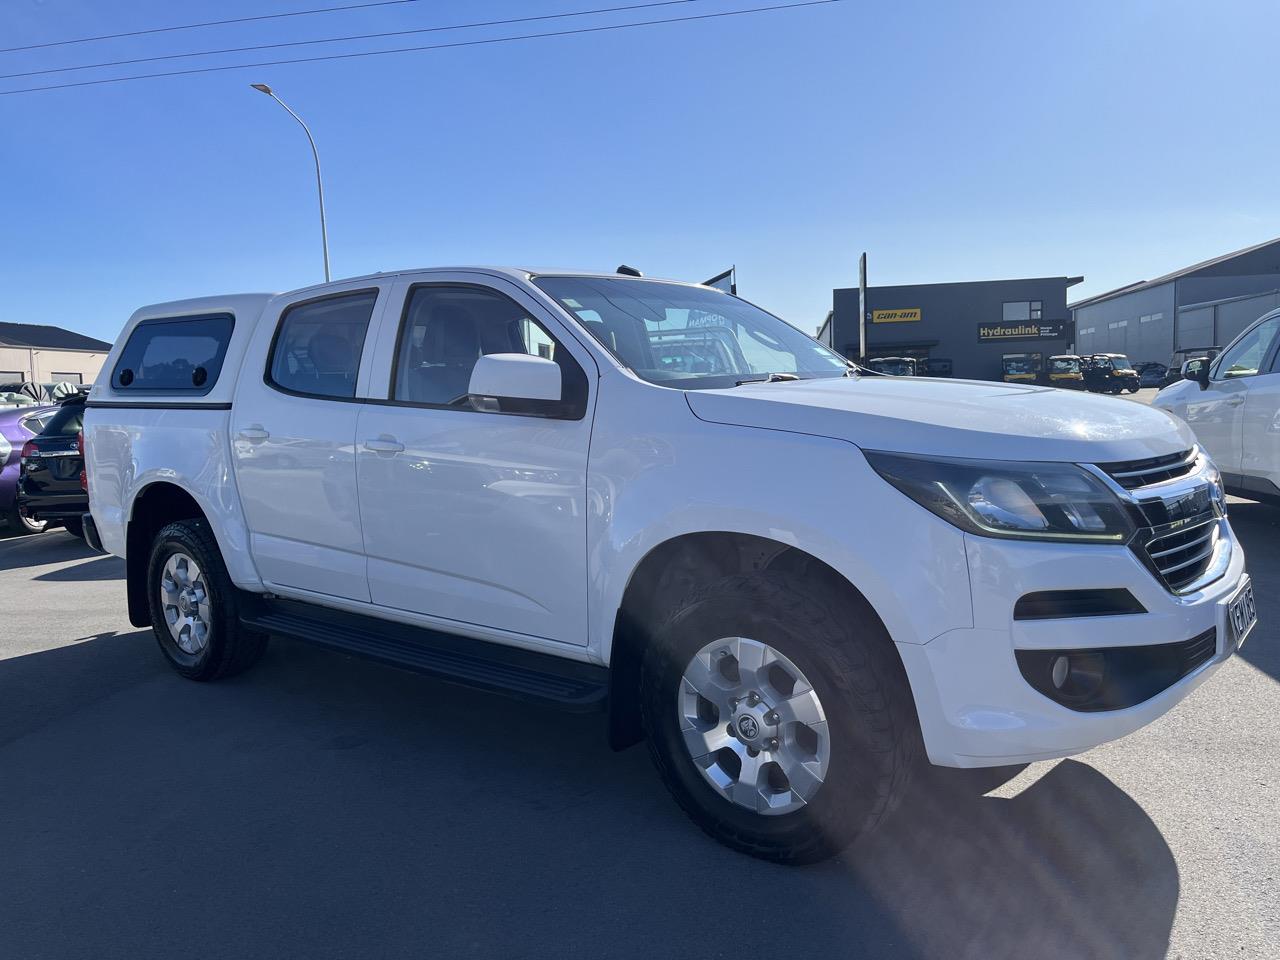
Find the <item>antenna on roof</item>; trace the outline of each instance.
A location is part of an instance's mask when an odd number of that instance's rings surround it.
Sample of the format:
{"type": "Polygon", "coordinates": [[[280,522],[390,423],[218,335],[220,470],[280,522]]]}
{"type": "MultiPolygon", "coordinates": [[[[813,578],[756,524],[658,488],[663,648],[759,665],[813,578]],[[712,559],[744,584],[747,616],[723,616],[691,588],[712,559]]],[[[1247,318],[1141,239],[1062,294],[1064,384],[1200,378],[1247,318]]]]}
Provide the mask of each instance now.
{"type": "Polygon", "coordinates": [[[637,269],[626,264],[622,264],[616,269],[616,273],[622,275],[640,278],[644,275],[637,269]]]}

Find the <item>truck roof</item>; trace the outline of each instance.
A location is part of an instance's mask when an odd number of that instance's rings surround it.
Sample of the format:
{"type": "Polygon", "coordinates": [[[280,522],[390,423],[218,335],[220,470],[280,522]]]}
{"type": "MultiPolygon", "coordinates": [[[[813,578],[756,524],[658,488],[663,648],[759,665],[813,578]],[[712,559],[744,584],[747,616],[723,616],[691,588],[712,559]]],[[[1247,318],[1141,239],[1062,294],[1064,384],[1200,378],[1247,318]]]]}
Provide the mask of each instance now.
{"type": "MultiPolygon", "coordinates": [[[[252,331],[275,303],[322,295],[331,288],[347,288],[362,281],[385,281],[402,276],[419,277],[424,275],[469,273],[505,278],[522,283],[539,276],[560,276],[637,279],[625,274],[576,270],[494,266],[451,266],[446,267],[412,268],[348,277],[278,293],[244,293],[183,299],[146,305],[135,311],[123,328],[104,365],[104,371],[114,371],[123,348],[139,323],[151,320],[200,316],[206,314],[232,314],[234,322],[221,373],[214,385],[207,393],[191,401],[191,405],[215,406],[228,404],[231,400],[243,356],[252,331]]],[[[113,385],[109,375],[95,385],[90,396],[91,401],[134,404],[165,400],[165,396],[120,390],[113,385]]],[[[700,287],[704,285],[683,281],[660,281],[700,287]]],[[[184,401],[190,396],[178,393],[184,401]]],[[[642,282],[657,278],[640,278],[642,282]]]]}

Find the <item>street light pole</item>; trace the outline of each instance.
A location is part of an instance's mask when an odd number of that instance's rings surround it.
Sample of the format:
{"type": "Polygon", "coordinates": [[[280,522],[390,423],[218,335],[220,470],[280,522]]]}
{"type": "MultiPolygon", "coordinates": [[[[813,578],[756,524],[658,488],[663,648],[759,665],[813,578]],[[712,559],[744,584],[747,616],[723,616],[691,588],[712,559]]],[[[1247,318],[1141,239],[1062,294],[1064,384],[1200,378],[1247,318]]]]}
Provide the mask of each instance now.
{"type": "Polygon", "coordinates": [[[319,154],[313,137],[305,122],[265,84],[253,83],[252,87],[270,97],[274,100],[297,121],[305,132],[311,148],[315,164],[317,187],[320,213],[325,281],[329,282],[330,276],[329,256],[325,215],[324,197],[319,154]]]}

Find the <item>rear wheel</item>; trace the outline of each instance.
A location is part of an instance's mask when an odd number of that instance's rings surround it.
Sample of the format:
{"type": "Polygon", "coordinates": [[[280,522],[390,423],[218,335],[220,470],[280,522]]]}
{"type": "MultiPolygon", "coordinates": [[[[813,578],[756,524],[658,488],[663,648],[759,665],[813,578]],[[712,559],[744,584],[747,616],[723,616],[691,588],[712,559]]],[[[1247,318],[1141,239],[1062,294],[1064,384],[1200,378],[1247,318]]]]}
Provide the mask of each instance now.
{"type": "Polygon", "coordinates": [[[245,629],[239,622],[238,598],[208,524],[203,520],[184,520],[164,526],[154,541],[147,574],[147,586],[154,634],[163,653],[177,673],[194,680],[211,680],[241,672],[257,661],[266,648],[267,636],[245,629]]]}
{"type": "Polygon", "coordinates": [[[6,515],[7,526],[11,535],[20,536],[35,534],[44,531],[47,525],[45,521],[40,521],[29,518],[20,513],[16,501],[6,515]]]}
{"type": "Polygon", "coordinates": [[[641,682],[642,713],[654,762],[677,802],[704,831],[735,849],[772,861],[799,863],[818,861],[838,852],[875,825],[898,803],[919,760],[920,740],[910,691],[891,641],[870,608],[835,602],[800,577],[765,572],[725,578],[686,600],[668,621],[644,660],[641,682]]]}

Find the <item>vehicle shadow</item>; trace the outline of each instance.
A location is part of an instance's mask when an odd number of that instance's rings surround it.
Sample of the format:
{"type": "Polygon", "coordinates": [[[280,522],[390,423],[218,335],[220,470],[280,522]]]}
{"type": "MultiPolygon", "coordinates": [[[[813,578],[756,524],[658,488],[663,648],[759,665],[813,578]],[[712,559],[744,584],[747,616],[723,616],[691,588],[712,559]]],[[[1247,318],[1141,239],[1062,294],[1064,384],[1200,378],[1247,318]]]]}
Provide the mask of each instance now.
{"type": "Polygon", "coordinates": [[[1128,796],[1090,766],[1066,760],[1010,799],[981,796],[972,777],[938,775],[876,835],[838,859],[806,869],[775,866],[728,851],[699,832],[666,796],[642,749],[611,753],[600,716],[566,716],[294,643],[276,642],[254,672],[217,684],[189,683],[168,671],[148,631],[86,638],[57,649],[0,661],[0,903],[4,904],[6,952],[13,956],[204,957],[284,956],[673,957],[769,956],[959,958],[1164,957],[1180,888],[1176,864],[1157,827],[1128,796]]]}
{"type": "Polygon", "coordinates": [[[38,534],[0,538],[0,571],[38,565],[60,563],[83,558],[102,556],[85,542],[61,529],[38,534]]]}
{"type": "Polygon", "coordinates": [[[1280,594],[1273,586],[1280,581],[1280,506],[1251,502],[1233,502],[1228,509],[1232,528],[1244,546],[1248,569],[1252,577],[1259,622],[1238,654],[1248,662],[1274,679],[1280,680],[1280,594]]]}
{"type": "Polygon", "coordinates": [[[59,582],[78,582],[112,580],[123,580],[126,575],[125,559],[109,555],[97,555],[95,559],[71,566],[63,566],[31,578],[36,581],[59,582]]]}

